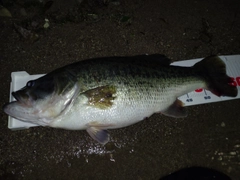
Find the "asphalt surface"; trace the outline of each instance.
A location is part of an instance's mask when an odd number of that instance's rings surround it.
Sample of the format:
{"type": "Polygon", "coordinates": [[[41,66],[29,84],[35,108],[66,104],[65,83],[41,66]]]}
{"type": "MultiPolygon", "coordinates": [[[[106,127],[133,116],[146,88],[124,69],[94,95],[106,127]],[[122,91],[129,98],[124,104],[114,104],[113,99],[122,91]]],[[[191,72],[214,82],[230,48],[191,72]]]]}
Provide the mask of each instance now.
{"type": "MultiPolygon", "coordinates": [[[[0,1],[10,12],[13,17],[0,17],[0,65],[1,69],[0,104],[3,105],[8,102],[11,77],[11,72],[18,71],[26,71],[30,74],[42,74],[64,65],[80,60],[95,57],[159,53],[165,55],[174,60],[182,60],[203,57],[213,54],[223,55],[240,54],[240,6],[239,1],[230,0],[194,1],[187,0],[119,1],[103,1],[95,0],[73,1],[59,1],[45,4],[34,1],[0,1]],[[50,27],[46,28],[46,23],[47,19],[50,27]]],[[[0,178],[7,179],[157,179],[185,167],[198,166],[213,168],[237,180],[240,176],[240,100],[229,101],[188,107],[188,117],[183,119],[176,119],[157,114],[146,120],[131,126],[122,129],[110,130],[111,136],[110,142],[103,147],[90,138],[86,131],[71,131],[40,127],[31,128],[27,130],[12,131],[7,128],[7,116],[1,109],[0,138],[0,178]]]]}

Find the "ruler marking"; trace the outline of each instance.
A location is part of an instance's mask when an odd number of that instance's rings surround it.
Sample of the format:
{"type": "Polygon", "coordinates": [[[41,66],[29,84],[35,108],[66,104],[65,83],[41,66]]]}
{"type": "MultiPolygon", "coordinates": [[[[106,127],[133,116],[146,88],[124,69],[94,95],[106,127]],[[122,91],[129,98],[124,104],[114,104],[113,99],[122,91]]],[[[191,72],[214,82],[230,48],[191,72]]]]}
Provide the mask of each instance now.
{"type": "Polygon", "coordinates": [[[205,95],[207,95],[205,88],[204,90],[203,88],[205,95]]]}

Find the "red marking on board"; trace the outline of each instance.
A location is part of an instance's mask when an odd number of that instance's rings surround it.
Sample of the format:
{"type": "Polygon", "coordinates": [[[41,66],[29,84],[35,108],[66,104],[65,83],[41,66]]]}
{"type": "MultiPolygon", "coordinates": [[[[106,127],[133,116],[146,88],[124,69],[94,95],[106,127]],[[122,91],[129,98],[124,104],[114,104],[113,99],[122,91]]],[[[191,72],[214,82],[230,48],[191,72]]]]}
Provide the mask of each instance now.
{"type": "Polygon", "coordinates": [[[235,77],[237,78],[231,77],[231,82],[229,84],[233,86],[240,86],[240,77],[235,77]]]}
{"type": "Polygon", "coordinates": [[[195,92],[199,93],[203,91],[203,89],[196,89],[195,92]]]}
{"type": "MultiPolygon", "coordinates": [[[[231,77],[231,82],[230,80],[229,85],[234,86],[240,86],[240,77],[235,77],[237,78],[231,77]]],[[[196,89],[195,92],[197,93],[201,93],[203,90],[201,87],[200,89],[196,89]]],[[[218,96],[222,95],[218,92],[214,92],[212,93],[218,96]]]]}
{"type": "Polygon", "coordinates": [[[240,85],[240,77],[236,77],[236,80],[239,87],[240,85]]]}

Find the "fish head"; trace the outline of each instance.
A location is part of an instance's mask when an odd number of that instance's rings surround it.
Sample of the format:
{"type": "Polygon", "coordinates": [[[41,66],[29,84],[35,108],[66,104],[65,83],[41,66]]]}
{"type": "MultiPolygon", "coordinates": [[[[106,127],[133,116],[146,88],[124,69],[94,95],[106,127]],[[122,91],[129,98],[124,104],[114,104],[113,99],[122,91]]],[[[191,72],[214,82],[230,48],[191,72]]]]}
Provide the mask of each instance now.
{"type": "Polygon", "coordinates": [[[60,84],[60,80],[55,78],[51,76],[42,76],[44,77],[34,80],[28,81],[25,87],[15,92],[12,92],[12,96],[17,100],[4,105],[3,109],[5,113],[15,118],[20,120],[37,124],[42,125],[50,121],[60,115],[66,108],[71,102],[76,91],[76,88],[72,87],[73,88],[66,88],[66,86],[64,90],[59,90],[60,84]]]}
{"type": "Polygon", "coordinates": [[[41,101],[45,100],[54,93],[54,83],[53,78],[40,78],[36,80],[31,80],[26,83],[26,86],[19,90],[14,92],[12,92],[12,96],[18,101],[18,103],[25,107],[33,107],[41,101]]]}

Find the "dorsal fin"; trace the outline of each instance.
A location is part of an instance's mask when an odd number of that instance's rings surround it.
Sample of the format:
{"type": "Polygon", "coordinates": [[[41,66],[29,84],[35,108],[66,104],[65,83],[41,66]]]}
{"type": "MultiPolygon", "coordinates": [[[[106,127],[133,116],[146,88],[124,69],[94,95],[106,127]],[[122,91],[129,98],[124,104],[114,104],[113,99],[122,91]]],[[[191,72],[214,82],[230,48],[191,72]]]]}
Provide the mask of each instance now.
{"type": "Polygon", "coordinates": [[[160,54],[152,54],[150,55],[139,55],[131,57],[135,60],[137,61],[135,62],[141,62],[145,64],[146,66],[147,62],[149,64],[157,65],[168,66],[172,63],[172,60],[168,58],[164,55],[160,54]]]}

